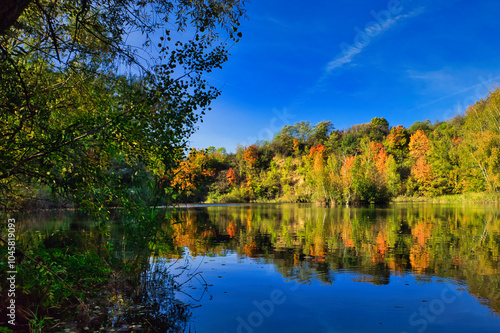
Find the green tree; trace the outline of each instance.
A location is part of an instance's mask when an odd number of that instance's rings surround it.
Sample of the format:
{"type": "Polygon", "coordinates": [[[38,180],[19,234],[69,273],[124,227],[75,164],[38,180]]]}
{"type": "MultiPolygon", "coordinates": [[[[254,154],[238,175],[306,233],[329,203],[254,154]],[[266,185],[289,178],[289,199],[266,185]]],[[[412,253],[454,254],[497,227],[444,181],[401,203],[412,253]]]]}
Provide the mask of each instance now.
{"type": "Polygon", "coordinates": [[[417,121],[412,124],[408,130],[408,131],[411,135],[416,133],[419,130],[423,131],[427,136],[432,130],[432,125],[430,121],[428,119],[424,121],[417,121]]]}
{"type": "Polygon", "coordinates": [[[466,121],[465,126],[467,129],[476,131],[476,132],[489,130],[494,133],[500,133],[500,89],[493,91],[484,99],[480,100],[466,110],[466,121]]]}
{"type": "Polygon", "coordinates": [[[500,88],[489,94],[485,99],[482,99],[467,109],[464,121],[464,131],[460,148],[460,154],[461,168],[463,172],[463,179],[462,183],[465,191],[477,191],[486,190],[492,192],[498,191],[499,185],[498,181],[500,160],[499,154],[500,144],[499,140],[500,132],[500,88]]]}
{"type": "Polygon", "coordinates": [[[452,123],[444,123],[436,127],[437,128],[429,134],[430,144],[430,149],[427,158],[428,162],[431,166],[433,171],[433,185],[435,194],[444,194],[461,193],[463,185],[461,181],[464,174],[460,171],[460,147],[462,140],[460,137],[460,126],[452,123]]]}
{"type": "Polygon", "coordinates": [[[301,121],[299,122],[294,124],[292,128],[293,137],[298,139],[300,141],[305,143],[313,135],[314,131],[311,125],[308,121],[301,121]]]}
{"type": "Polygon", "coordinates": [[[242,1],[165,1],[161,0],[147,1],[58,1],[38,0],[29,2],[16,21],[5,29],[0,36],[0,150],[0,201],[7,206],[17,196],[30,196],[20,184],[32,186],[45,185],[68,196],[78,204],[83,205],[91,199],[97,199],[95,208],[103,208],[111,199],[126,194],[116,192],[106,170],[110,160],[119,153],[131,165],[145,165],[157,180],[167,170],[174,166],[197,122],[220,92],[209,84],[202,76],[223,65],[228,56],[228,41],[237,42],[241,34],[237,31],[238,21],[243,14],[242,1]],[[130,39],[140,40],[139,45],[127,43],[130,39]],[[136,38],[126,38],[131,31],[136,38]],[[90,198],[88,192],[97,192],[90,198]]]}
{"type": "Polygon", "coordinates": [[[379,126],[381,129],[389,131],[389,123],[385,118],[381,117],[376,117],[372,119],[371,118],[371,123],[375,126],[379,126]]]}
{"type": "Polygon", "coordinates": [[[317,146],[319,144],[325,145],[328,140],[333,129],[333,125],[331,121],[321,121],[313,127],[312,131],[312,135],[308,138],[308,145],[311,147],[317,146]]]}
{"type": "Polygon", "coordinates": [[[385,144],[389,153],[395,157],[396,161],[399,165],[403,165],[408,156],[409,150],[409,141],[410,137],[408,131],[401,125],[391,128],[390,133],[387,137],[385,144]]]}
{"type": "Polygon", "coordinates": [[[473,182],[472,184],[465,184],[467,188],[475,191],[486,190],[490,192],[497,192],[500,188],[500,135],[487,130],[482,132],[474,133],[469,133],[466,137],[462,146],[463,151],[465,155],[463,161],[466,167],[469,171],[465,179],[473,182]]]}
{"type": "Polygon", "coordinates": [[[371,120],[371,127],[369,135],[370,140],[378,142],[382,142],[384,139],[389,133],[389,123],[385,118],[381,117],[376,117],[371,120]]]}
{"type": "Polygon", "coordinates": [[[408,131],[401,124],[396,127],[392,127],[390,133],[386,138],[384,142],[387,152],[393,156],[396,162],[398,168],[398,172],[402,181],[406,182],[410,174],[410,169],[411,165],[408,165],[409,146],[409,141],[410,137],[408,131]]]}
{"type": "Polygon", "coordinates": [[[285,125],[274,137],[272,143],[271,142],[272,149],[276,155],[290,156],[293,153],[294,149],[293,150],[294,145],[293,140],[294,140],[293,127],[290,125],[285,125]]]}

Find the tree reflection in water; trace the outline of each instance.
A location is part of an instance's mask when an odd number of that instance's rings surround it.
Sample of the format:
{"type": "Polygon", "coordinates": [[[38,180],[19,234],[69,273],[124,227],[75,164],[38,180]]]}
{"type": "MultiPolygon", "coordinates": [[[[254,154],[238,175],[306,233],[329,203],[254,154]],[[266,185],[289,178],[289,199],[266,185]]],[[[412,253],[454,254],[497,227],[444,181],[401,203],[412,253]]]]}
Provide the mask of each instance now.
{"type": "Polygon", "coordinates": [[[334,283],[336,272],[350,271],[359,273],[358,281],[382,285],[390,283],[391,276],[411,272],[418,275],[442,277],[465,281],[471,293],[500,314],[500,213],[496,204],[486,205],[450,205],[428,204],[410,205],[398,204],[387,207],[346,208],[342,207],[322,208],[311,205],[285,204],[272,205],[222,206],[180,210],[173,220],[184,222],[174,225],[174,246],[187,247],[193,255],[221,255],[228,251],[236,251],[239,256],[253,258],[273,264],[283,277],[305,283],[316,280],[328,284],[334,283]]]}

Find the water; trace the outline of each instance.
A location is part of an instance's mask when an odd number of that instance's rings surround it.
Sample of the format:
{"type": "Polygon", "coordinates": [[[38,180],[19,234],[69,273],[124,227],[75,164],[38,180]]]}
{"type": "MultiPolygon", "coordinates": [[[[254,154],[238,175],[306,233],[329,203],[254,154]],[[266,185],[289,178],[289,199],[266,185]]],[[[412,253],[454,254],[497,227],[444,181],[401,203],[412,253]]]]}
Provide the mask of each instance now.
{"type": "Polygon", "coordinates": [[[185,281],[196,273],[200,274],[187,282],[178,298],[195,305],[190,326],[196,332],[473,332],[500,332],[500,277],[499,273],[500,225],[497,207],[481,205],[400,205],[382,208],[318,208],[311,205],[281,205],[198,207],[179,212],[175,243],[185,248],[185,257],[172,265],[190,268],[178,279],[185,281]]]}
{"type": "MultiPolygon", "coordinates": [[[[186,332],[248,333],[267,332],[388,332],[404,333],[423,332],[500,332],[500,211],[497,205],[396,204],[382,207],[348,208],[344,207],[322,208],[307,204],[283,204],[279,205],[251,205],[199,206],[178,209],[170,221],[172,236],[154,244],[156,256],[150,257],[150,272],[157,268],[167,268],[179,285],[175,297],[191,308],[189,322],[179,326],[186,332]]],[[[27,219],[26,230],[42,232],[75,232],[82,237],[83,221],[65,217],[43,217],[27,219]]],[[[118,226],[109,229],[110,241],[123,257],[131,256],[130,239],[121,234],[122,227],[118,226]]]]}

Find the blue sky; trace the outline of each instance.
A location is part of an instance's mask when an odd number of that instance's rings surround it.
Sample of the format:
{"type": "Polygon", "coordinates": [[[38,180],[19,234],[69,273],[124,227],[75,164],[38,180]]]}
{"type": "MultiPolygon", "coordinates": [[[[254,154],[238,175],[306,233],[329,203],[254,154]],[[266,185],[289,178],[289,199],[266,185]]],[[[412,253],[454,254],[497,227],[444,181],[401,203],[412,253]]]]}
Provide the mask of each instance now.
{"type": "Polygon", "coordinates": [[[205,148],[209,146],[222,147],[234,152],[238,143],[247,146],[259,140],[270,140],[284,125],[307,120],[312,124],[329,119],[336,129],[345,129],[353,125],[368,122],[374,117],[385,117],[391,126],[403,125],[407,128],[416,121],[449,119],[488,93],[488,88],[493,87],[500,82],[500,0],[400,0],[312,0],[307,2],[292,0],[253,1],[246,5],[248,19],[242,20],[243,39],[231,48],[229,61],[219,71],[206,75],[212,84],[222,89],[222,94],[214,103],[190,141],[192,147],[205,148]]]}

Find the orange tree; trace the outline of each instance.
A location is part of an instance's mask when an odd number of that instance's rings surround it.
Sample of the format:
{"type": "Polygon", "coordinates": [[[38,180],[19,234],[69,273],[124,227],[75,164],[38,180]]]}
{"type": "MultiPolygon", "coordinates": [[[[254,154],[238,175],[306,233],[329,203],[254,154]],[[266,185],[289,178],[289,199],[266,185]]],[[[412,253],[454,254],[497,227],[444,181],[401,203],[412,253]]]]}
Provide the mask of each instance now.
{"type": "Polygon", "coordinates": [[[230,185],[235,185],[237,183],[238,179],[238,177],[233,168],[229,168],[227,172],[226,176],[228,180],[230,185]]]}
{"type": "Polygon", "coordinates": [[[317,199],[323,198],[324,200],[328,201],[329,195],[327,194],[329,185],[327,179],[327,174],[325,170],[325,161],[327,157],[327,149],[320,143],[310,149],[308,158],[312,161],[312,166],[308,173],[310,179],[310,183],[314,186],[317,199]]]}
{"type": "Polygon", "coordinates": [[[179,199],[186,201],[199,201],[205,193],[207,189],[206,186],[212,181],[215,174],[215,169],[210,167],[212,157],[203,150],[197,150],[193,147],[189,153],[188,157],[183,161],[179,165],[173,172],[174,176],[171,185],[181,197],[179,199]]]}
{"type": "Polygon", "coordinates": [[[255,144],[248,147],[244,149],[243,157],[244,161],[246,161],[249,168],[249,170],[253,170],[255,166],[258,159],[258,148],[255,144]]]}
{"type": "Polygon", "coordinates": [[[430,142],[425,133],[421,130],[417,130],[410,138],[409,147],[409,152],[411,164],[411,178],[408,183],[414,184],[414,188],[411,190],[421,194],[431,194],[433,193],[432,189],[433,173],[431,166],[427,160],[427,155],[429,154],[430,146],[430,142]]]}

